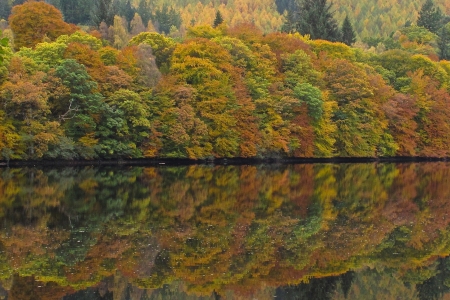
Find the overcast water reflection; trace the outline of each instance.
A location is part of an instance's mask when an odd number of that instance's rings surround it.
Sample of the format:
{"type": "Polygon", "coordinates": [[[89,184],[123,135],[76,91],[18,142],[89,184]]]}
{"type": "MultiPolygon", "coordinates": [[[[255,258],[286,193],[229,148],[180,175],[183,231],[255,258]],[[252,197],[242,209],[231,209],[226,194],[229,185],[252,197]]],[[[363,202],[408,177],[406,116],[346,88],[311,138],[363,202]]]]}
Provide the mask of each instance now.
{"type": "Polygon", "coordinates": [[[78,300],[87,299],[136,300],[161,299],[450,299],[450,206],[450,164],[443,162],[431,163],[306,164],[292,165],[223,166],[104,167],[0,169],[0,299],[51,299],[78,300]]]}

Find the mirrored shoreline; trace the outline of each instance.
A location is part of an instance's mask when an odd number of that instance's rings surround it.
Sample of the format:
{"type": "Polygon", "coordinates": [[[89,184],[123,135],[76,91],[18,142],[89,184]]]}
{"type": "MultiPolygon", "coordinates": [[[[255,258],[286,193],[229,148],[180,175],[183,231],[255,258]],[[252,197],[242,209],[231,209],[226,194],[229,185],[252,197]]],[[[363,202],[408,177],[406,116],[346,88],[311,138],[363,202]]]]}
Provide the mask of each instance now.
{"type": "Polygon", "coordinates": [[[446,162],[422,163],[385,163],[215,166],[207,165],[140,167],[48,167],[0,169],[0,297],[11,299],[248,299],[397,299],[442,299],[450,289],[450,260],[446,258],[450,253],[450,164],[446,162]]]}

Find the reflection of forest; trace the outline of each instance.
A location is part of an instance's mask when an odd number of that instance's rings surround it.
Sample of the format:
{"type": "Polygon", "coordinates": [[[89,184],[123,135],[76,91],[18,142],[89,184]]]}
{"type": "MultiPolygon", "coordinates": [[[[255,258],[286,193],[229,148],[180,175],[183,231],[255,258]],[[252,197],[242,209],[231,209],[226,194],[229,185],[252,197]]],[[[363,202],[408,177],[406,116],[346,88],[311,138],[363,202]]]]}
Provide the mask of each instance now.
{"type": "Polygon", "coordinates": [[[0,169],[0,212],[2,228],[0,235],[0,299],[127,299],[134,300],[157,299],[271,299],[275,296],[281,299],[438,299],[450,290],[450,260],[442,257],[450,255],[450,204],[450,163],[415,163],[411,164],[338,164],[249,166],[192,166],[153,168],[137,168],[0,169]]]}

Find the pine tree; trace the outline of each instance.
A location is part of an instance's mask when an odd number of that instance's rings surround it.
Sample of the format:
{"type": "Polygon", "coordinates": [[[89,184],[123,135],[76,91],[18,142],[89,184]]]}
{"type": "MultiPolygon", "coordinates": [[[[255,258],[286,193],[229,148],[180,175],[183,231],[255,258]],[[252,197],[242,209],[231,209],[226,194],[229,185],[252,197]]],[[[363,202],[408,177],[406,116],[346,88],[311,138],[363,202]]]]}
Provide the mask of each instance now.
{"type": "Polygon", "coordinates": [[[437,33],[442,24],[443,15],[441,10],[439,7],[435,7],[433,1],[434,0],[427,0],[423,5],[419,13],[417,24],[419,26],[425,27],[425,28],[434,33],[437,33]]]}
{"type": "Polygon", "coordinates": [[[297,27],[298,18],[298,14],[297,10],[288,10],[285,15],[285,20],[281,28],[281,31],[284,32],[291,33],[296,31],[297,27]]]}
{"type": "Polygon", "coordinates": [[[213,25],[214,29],[215,28],[224,22],[224,20],[219,10],[217,10],[215,18],[213,25]]]}
{"type": "Polygon", "coordinates": [[[152,17],[152,21],[153,20],[155,24],[158,24],[158,31],[162,33],[169,34],[172,26],[175,26],[176,28],[180,28],[181,24],[181,17],[180,13],[176,11],[173,7],[168,8],[167,4],[164,4],[162,8],[155,11],[155,13],[152,17]]]}
{"type": "Polygon", "coordinates": [[[125,17],[126,20],[128,24],[128,28],[130,31],[130,25],[129,25],[135,14],[135,9],[132,7],[131,2],[132,1],[128,0],[122,4],[119,11],[119,15],[125,17]]]}
{"type": "Polygon", "coordinates": [[[7,19],[11,12],[11,5],[10,5],[7,0],[5,4],[0,5],[0,19],[7,19]]]}
{"type": "Polygon", "coordinates": [[[60,0],[59,3],[60,3],[59,7],[62,12],[64,16],[64,20],[69,23],[78,24],[88,24],[91,19],[91,12],[90,14],[91,8],[91,1],[87,0],[60,0]]]}
{"type": "Polygon", "coordinates": [[[280,14],[284,14],[285,11],[289,12],[293,7],[294,9],[296,0],[275,0],[275,5],[276,3],[277,10],[280,14]]]}
{"type": "Polygon", "coordinates": [[[143,24],[148,24],[148,23],[151,19],[151,11],[152,9],[148,1],[146,0],[140,0],[139,3],[137,10],[137,12],[141,17],[143,24]]]}
{"type": "Polygon", "coordinates": [[[450,22],[449,22],[439,30],[438,35],[437,43],[439,50],[439,55],[440,59],[450,60],[450,22]]]}
{"type": "Polygon", "coordinates": [[[355,32],[354,31],[351,23],[347,15],[343,22],[341,31],[342,35],[342,42],[349,46],[355,42],[356,40],[355,32]]]}
{"type": "Polygon", "coordinates": [[[309,34],[312,39],[322,39],[332,41],[336,41],[340,39],[340,35],[337,23],[333,16],[334,12],[331,11],[332,4],[327,2],[327,0],[302,0],[304,1],[300,4],[298,21],[296,25],[297,31],[304,35],[309,34]]]}
{"type": "Polygon", "coordinates": [[[93,7],[91,19],[93,23],[97,26],[99,26],[101,22],[104,22],[109,26],[113,25],[114,21],[114,15],[116,14],[116,10],[118,6],[117,1],[115,0],[97,0],[93,1],[93,7]]]}

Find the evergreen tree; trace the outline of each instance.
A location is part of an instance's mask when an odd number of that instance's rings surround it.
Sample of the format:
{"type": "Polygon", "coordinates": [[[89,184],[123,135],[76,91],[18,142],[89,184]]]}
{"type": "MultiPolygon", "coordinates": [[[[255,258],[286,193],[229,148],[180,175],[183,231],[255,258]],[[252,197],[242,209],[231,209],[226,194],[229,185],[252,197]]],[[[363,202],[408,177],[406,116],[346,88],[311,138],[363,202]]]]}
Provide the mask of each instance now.
{"type": "Polygon", "coordinates": [[[442,24],[443,15],[442,12],[439,7],[435,7],[433,1],[434,0],[427,0],[423,5],[419,13],[419,15],[417,23],[418,26],[424,27],[430,31],[434,33],[437,33],[442,24]]]}
{"type": "Polygon", "coordinates": [[[449,22],[439,30],[438,35],[437,43],[439,50],[439,55],[440,59],[450,60],[450,22],[449,22]]]}
{"type": "Polygon", "coordinates": [[[92,22],[97,26],[99,26],[101,22],[104,22],[109,26],[113,25],[114,21],[114,17],[116,13],[118,6],[117,0],[94,0],[93,2],[93,6],[91,18],[92,22]]]}
{"type": "Polygon", "coordinates": [[[172,26],[176,27],[177,29],[180,28],[181,24],[181,15],[172,7],[169,9],[167,5],[165,3],[162,8],[155,11],[155,13],[152,19],[154,23],[158,25],[158,31],[161,33],[169,34],[172,26]]]}
{"type": "Polygon", "coordinates": [[[277,10],[280,14],[284,14],[285,11],[289,12],[295,5],[295,1],[293,0],[275,0],[275,5],[276,3],[277,10]]]}
{"type": "Polygon", "coordinates": [[[90,11],[91,9],[90,5],[91,1],[89,0],[60,0],[59,3],[60,3],[59,7],[64,16],[64,20],[69,23],[78,24],[88,24],[91,19],[91,15],[90,11]]]}
{"type": "Polygon", "coordinates": [[[131,21],[134,17],[136,11],[135,10],[132,6],[130,0],[128,0],[122,4],[119,11],[119,15],[124,17],[126,19],[128,26],[129,31],[130,29],[130,23],[131,21]]]}
{"type": "Polygon", "coordinates": [[[217,10],[215,18],[213,25],[214,29],[215,28],[224,22],[224,20],[219,10],[217,10]]]}
{"type": "Polygon", "coordinates": [[[340,39],[340,35],[337,23],[333,16],[334,12],[331,11],[332,4],[327,2],[327,0],[303,0],[300,5],[298,21],[296,24],[297,31],[304,35],[309,34],[312,39],[322,39],[332,41],[336,41],[340,39]]]}
{"type": "Polygon", "coordinates": [[[148,1],[146,0],[140,0],[138,5],[137,12],[141,18],[144,25],[145,24],[146,25],[150,21],[152,17],[152,13],[151,12],[152,10],[150,5],[148,1]]]}
{"type": "Polygon", "coordinates": [[[0,5],[0,20],[3,19],[7,20],[11,12],[11,5],[10,5],[7,0],[5,4],[0,5]]]}
{"type": "Polygon", "coordinates": [[[281,27],[281,31],[284,32],[294,32],[296,29],[296,24],[297,20],[296,15],[297,17],[296,11],[290,10],[288,10],[286,15],[286,19],[284,22],[283,26],[281,27]]]}
{"type": "Polygon", "coordinates": [[[341,31],[342,35],[342,42],[349,46],[355,42],[356,40],[355,32],[354,31],[351,23],[349,20],[348,16],[347,15],[343,22],[341,31]]]}

